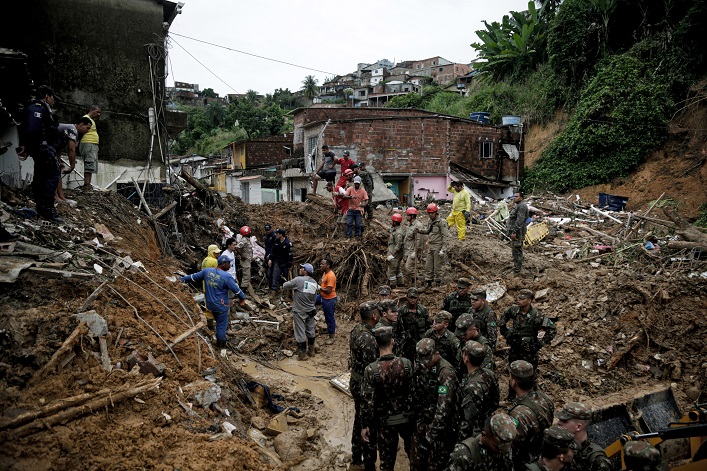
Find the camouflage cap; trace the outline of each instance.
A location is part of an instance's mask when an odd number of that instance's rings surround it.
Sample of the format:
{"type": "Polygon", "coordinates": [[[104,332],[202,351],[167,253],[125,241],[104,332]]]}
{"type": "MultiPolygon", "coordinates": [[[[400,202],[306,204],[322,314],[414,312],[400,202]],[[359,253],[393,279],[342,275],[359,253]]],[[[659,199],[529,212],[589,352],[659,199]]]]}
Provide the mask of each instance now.
{"type": "Polygon", "coordinates": [[[445,321],[449,323],[452,319],[452,314],[447,311],[443,310],[440,310],[434,317],[434,321],[440,322],[445,321]]]}
{"type": "Polygon", "coordinates": [[[379,304],[382,311],[386,311],[390,309],[395,312],[399,311],[398,310],[397,303],[395,300],[389,299],[383,299],[379,304]]]}
{"type": "Polygon", "coordinates": [[[473,315],[470,313],[464,313],[458,317],[455,323],[456,331],[457,334],[461,335],[465,334],[467,329],[472,323],[474,319],[473,315]]]}
{"type": "Polygon", "coordinates": [[[516,298],[525,299],[534,299],[534,293],[532,290],[526,289],[521,289],[518,294],[516,298]]]}
{"type": "Polygon", "coordinates": [[[662,461],[661,455],[659,451],[648,443],[644,441],[630,441],[624,445],[624,460],[626,465],[626,469],[634,470],[655,469],[660,469],[662,461]]]}
{"type": "Polygon", "coordinates": [[[524,379],[529,379],[533,378],[534,374],[534,369],[531,363],[524,360],[517,360],[512,362],[510,366],[510,371],[511,375],[517,378],[524,379]]]}
{"type": "Polygon", "coordinates": [[[544,431],[544,443],[546,443],[559,448],[568,448],[577,449],[577,444],[574,439],[574,435],[564,428],[558,425],[555,425],[548,428],[544,431]]]}
{"type": "Polygon", "coordinates": [[[515,422],[510,416],[504,413],[500,413],[492,416],[489,422],[489,427],[492,434],[497,443],[497,447],[503,452],[509,452],[513,442],[517,436],[517,432],[515,422]]]}
{"type": "Polygon", "coordinates": [[[464,351],[469,357],[474,358],[484,358],[486,355],[486,351],[481,343],[471,340],[470,340],[465,343],[464,347],[464,351]]]}
{"type": "Polygon", "coordinates": [[[361,303],[359,306],[360,313],[363,314],[363,313],[379,309],[379,304],[375,301],[368,301],[361,303]]]}
{"type": "Polygon", "coordinates": [[[470,293],[474,296],[478,298],[486,299],[487,294],[485,289],[483,288],[478,288],[476,289],[475,289],[470,293]]]}
{"type": "Polygon", "coordinates": [[[391,287],[387,285],[381,285],[379,289],[378,294],[382,296],[387,296],[391,294],[391,287]]]}
{"type": "Polygon", "coordinates": [[[425,338],[417,342],[416,348],[416,352],[418,356],[426,357],[431,355],[435,353],[437,349],[435,341],[433,339],[425,338]]]}
{"type": "Polygon", "coordinates": [[[410,287],[407,291],[407,297],[419,298],[419,293],[417,288],[413,287],[410,287]]]}
{"type": "Polygon", "coordinates": [[[393,328],[389,326],[381,326],[373,329],[373,333],[377,342],[377,343],[388,344],[393,337],[393,328]]]}
{"type": "Polygon", "coordinates": [[[466,288],[470,286],[472,284],[470,280],[466,278],[462,277],[457,280],[457,286],[460,288],[466,288]]]}
{"type": "Polygon", "coordinates": [[[556,413],[556,417],[561,420],[565,421],[573,419],[584,420],[591,420],[592,415],[591,411],[588,407],[581,403],[577,402],[570,402],[565,404],[561,410],[556,413]]]}

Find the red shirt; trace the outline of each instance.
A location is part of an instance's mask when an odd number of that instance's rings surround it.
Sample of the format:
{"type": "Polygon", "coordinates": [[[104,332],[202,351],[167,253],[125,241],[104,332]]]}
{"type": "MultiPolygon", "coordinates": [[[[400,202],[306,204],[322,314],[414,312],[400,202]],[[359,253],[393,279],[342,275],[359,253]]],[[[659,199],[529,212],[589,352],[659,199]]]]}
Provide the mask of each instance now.
{"type": "Polygon", "coordinates": [[[349,204],[349,209],[356,210],[361,210],[361,204],[364,200],[368,200],[368,196],[365,189],[361,186],[357,191],[354,185],[346,190],[346,196],[352,196],[352,198],[348,200],[349,204]]]}
{"type": "Polygon", "coordinates": [[[340,158],[337,163],[340,165],[340,170],[342,175],[348,169],[355,163],[354,160],[349,157],[343,156],[345,157],[340,158]]]}
{"type": "Polygon", "coordinates": [[[337,186],[332,193],[332,197],[336,206],[340,209],[341,214],[347,214],[349,206],[349,199],[344,199],[342,194],[340,194],[340,190],[345,190],[341,186],[337,186]]]}

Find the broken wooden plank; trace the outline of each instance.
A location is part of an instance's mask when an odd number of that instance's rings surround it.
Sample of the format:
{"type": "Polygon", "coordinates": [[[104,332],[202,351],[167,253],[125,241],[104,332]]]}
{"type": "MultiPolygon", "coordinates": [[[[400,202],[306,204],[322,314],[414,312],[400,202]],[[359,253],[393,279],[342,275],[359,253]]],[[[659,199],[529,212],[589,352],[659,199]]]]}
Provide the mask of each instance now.
{"type": "Polygon", "coordinates": [[[99,337],[99,342],[101,354],[101,364],[103,369],[109,374],[112,370],[112,365],[111,360],[108,353],[107,342],[106,338],[103,336],[99,337]]]}
{"type": "Polygon", "coordinates": [[[88,297],[83,304],[79,310],[79,312],[83,312],[88,311],[91,306],[99,294],[100,294],[107,283],[107,280],[101,283],[88,297]]]}
{"type": "Polygon", "coordinates": [[[151,211],[145,199],[142,191],[139,186],[139,184],[134,180],[136,179],[132,178],[131,179],[136,189],[136,191],[141,201],[142,205],[144,205],[146,211],[148,215],[152,218],[153,216],[151,211]]]}
{"type": "Polygon", "coordinates": [[[38,275],[53,278],[73,278],[90,279],[95,277],[95,274],[91,273],[77,272],[73,272],[62,270],[46,268],[36,267],[29,267],[27,270],[38,275]]]}
{"type": "Polygon", "coordinates": [[[155,219],[159,219],[161,217],[166,214],[175,207],[176,207],[178,202],[174,201],[158,212],[154,217],[155,219]]]}
{"type": "Polygon", "coordinates": [[[35,384],[45,377],[49,372],[57,367],[60,361],[68,352],[72,350],[74,345],[78,342],[82,335],[88,332],[88,327],[85,321],[82,321],[54,354],[46,364],[35,373],[28,383],[30,385],[35,384]]]}
{"type": "Polygon", "coordinates": [[[200,321],[195,325],[191,328],[174,339],[175,340],[164,349],[167,351],[200,329],[205,325],[204,321],[200,321]]]}
{"type": "Polygon", "coordinates": [[[612,220],[613,221],[623,225],[623,221],[620,220],[599,209],[592,205],[591,204],[590,209],[598,214],[612,220]]]}

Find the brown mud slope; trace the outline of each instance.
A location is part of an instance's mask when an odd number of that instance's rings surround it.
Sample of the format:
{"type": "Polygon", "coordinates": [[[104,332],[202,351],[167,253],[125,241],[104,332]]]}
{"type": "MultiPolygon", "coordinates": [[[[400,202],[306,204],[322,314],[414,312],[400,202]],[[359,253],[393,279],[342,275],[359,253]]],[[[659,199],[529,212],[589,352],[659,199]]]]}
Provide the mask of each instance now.
{"type": "MultiPolygon", "coordinates": [[[[20,231],[38,245],[67,251],[73,256],[63,270],[95,274],[94,263],[103,267],[103,274],[87,281],[71,278],[49,279],[25,270],[15,283],[0,285],[0,390],[1,469],[120,469],[141,467],[156,469],[271,469],[277,461],[267,457],[279,449],[283,469],[339,469],[345,465],[352,400],[342,394],[316,390],[316,383],[347,370],[348,334],[357,305],[385,281],[385,250],[389,213],[377,211],[378,222],[368,227],[361,241],[344,240],[329,216],[328,202],[245,205],[237,199],[185,198],[160,227],[158,236],[146,217],[119,195],[97,192],[91,195],[71,195],[80,202],[77,208],[60,209],[69,222],[65,228],[35,228],[12,218],[20,231]],[[297,263],[316,262],[329,253],[339,280],[338,333],[334,342],[301,369],[289,355],[295,349],[287,306],[272,297],[273,307],[256,306],[250,314],[281,322],[279,330],[248,322],[231,336],[241,351],[214,352],[206,341],[193,335],[167,352],[164,345],[199,321],[202,314],[192,296],[196,290],[167,280],[176,269],[189,267],[204,257],[204,248],[218,240],[216,220],[223,217],[232,230],[247,222],[261,239],[264,223],[287,227],[295,246],[297,263]],[[107,401],[87,413],[55,422],[48,416],[33,423],[32,431],[8,425],[12,418],[68,397],[131,386],[152,376],[127,371],[126,359],[134,350],[151,354],[166,367],[158,389],[116,402],[107,401]],[[84,309],[86,298],[105,280],[107,284],[89,307],[105,318],[108,325],[107,346],[113,371],[109,374],[101,368],[99,343],[84,334],[73,350],[74,359],[30,386],[29,382],[79,324],[71,315],[84,309]],[[239,383],[256,375],[258,381],[270,384],[279,404],[298,407],[301,413],[287,419],[297,447],[291,453],[271,438],[252,433],[265,427],[274,414],[250,404],[239,383]],[[220,399],[208,408],[200,407],[192,383],[211,385],[212,379],[221,387],[220,399]],[[103,222],[116,239],[96,248],[94,224],[103,222]],[[126,256],[143,263],[147,271],[113,268],[126,256]],[[175,258],[160,256],[160,240],[167,239],[175,258]],[[221,432],[225,421],[233,425],[232,437],[221,432]]],[[[526,268],[521,277],[510,274],[510,247],[480,226],[472,226],[465,242],[453,241],[444,286],[423,292],[420,301],[435,313],[459,276],[472,277],[476,285],[500,284],[507,292],[492,306],[500,315],[521,288],[549,291],[535,304],[558,323],[558,336],[541,352],[540,383],[560,404],[572,400],[582,400],[656,384],[673,383],[681,406],[705,396],[707,339],[707,280],[678,264],[650,271],[641,258],[599,258],[595,264],[552,258],[540,247],[528,248],[526,268]]],[[[501,340],[496,361],[502,385],[507,381],[501,340]]],[[[403,288],[393,293],[402,299],[403,288]]],[[[558,244],[567,234],[557,234],[558,244]]]]}

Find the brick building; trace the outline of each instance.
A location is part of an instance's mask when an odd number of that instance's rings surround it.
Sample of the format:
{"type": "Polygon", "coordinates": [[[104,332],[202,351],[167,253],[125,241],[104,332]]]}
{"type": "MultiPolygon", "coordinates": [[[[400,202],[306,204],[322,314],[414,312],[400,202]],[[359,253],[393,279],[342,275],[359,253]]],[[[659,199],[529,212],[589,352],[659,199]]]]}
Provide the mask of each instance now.
{"type": "Polygon", "coordinates": [[[294,168],[283,171],[283,192],[286,199],[299,200],[308,187],[308,176],[321,162],[321,147],[325,142],[339,157],[344,150],[349,150],[353,159],[358,162],[363,161],[376,170],[390,186],[402,204],[411,204],[414,196],[449,199],[446,189],[451,178],[463,180],[471,188],[497,197],[497,190],[517,183],[519,172],[523,167],[520,126],[496,126],[479,124],[466,119],[414,109],[312,107],[295,111],[293,153],[303,157],[304,169],[294,168]]]}

